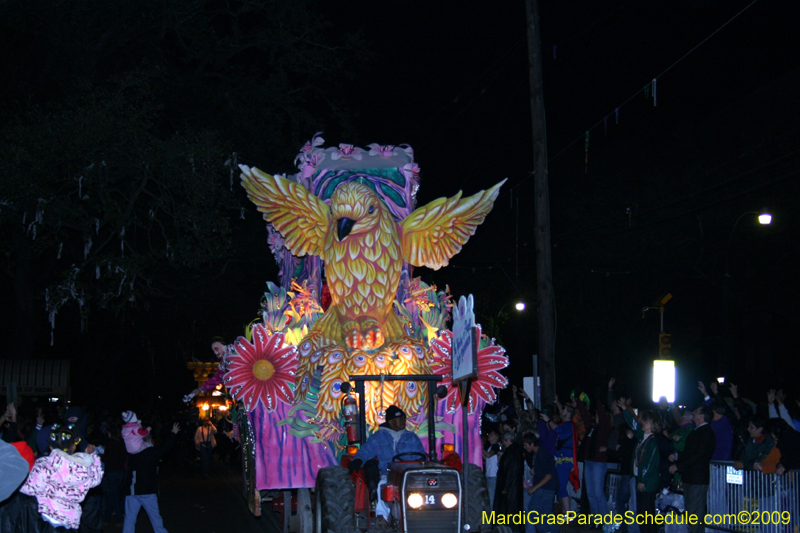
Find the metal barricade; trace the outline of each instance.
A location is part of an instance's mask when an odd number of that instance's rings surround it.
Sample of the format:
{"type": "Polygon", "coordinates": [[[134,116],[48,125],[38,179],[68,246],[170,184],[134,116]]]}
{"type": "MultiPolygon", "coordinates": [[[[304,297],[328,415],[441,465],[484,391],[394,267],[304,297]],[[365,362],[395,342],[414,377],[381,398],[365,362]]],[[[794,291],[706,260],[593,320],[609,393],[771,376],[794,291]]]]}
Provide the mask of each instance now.
{"type": "Polygon", "coordinates": [[[622,476],[619,474],[614,472],[608,471],[605,480],[605,494],[607,498],[610,511],[620,511],[616,509],[617,496],[622,476]]]}
{"type": "Polygon", "coordinates": [[[708,519],[707,528],[737,533],[796,533],[800,524],[800,470],[789,471],[781,476],[749,470],[734,470],[732,461],[713,461],[710,466],[710,482],[708,496],[708,519]]]}

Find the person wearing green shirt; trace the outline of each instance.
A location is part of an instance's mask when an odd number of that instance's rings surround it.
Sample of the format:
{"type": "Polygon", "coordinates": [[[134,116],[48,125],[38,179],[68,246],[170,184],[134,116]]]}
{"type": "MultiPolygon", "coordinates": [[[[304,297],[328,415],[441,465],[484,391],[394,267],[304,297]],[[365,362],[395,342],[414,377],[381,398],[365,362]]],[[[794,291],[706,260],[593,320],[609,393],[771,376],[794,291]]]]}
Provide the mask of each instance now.
{"type": "Polygon", "coordinates": [[[653,517],[656,513],[655,506],[656,495],[660,487],[659,461],[660,462],[658,446],[654,435],[661,431],[661,418],[654,410],[645,410],[640,417],[641,428],[629,410],[625,409],[623,414],[628,425],[633,429],[637,444],[633,459],[633,473],[636,478],[637,498],[637,514],[643,514],[648,513],[648,517],[640,527],[641,533],[657,533],[658,527],[653,522],[653,517]]]}

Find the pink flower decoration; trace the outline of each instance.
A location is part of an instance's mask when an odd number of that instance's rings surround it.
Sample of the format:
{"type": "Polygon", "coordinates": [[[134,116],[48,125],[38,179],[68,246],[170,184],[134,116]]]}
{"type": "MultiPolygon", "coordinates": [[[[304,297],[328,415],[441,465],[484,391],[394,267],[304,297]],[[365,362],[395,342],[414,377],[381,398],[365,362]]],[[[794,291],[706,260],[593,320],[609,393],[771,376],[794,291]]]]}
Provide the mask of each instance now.
{"type": "MultiPolygon", "coordinates": [[[[316,148],[324,143],[324,139],[320,136],[322,132],[317,132],[310,141],[307,141],[301,149],[299,154],[295,159],[295,165],[299,161],[304,162],[308,161],[309,157],[314,152],[316,148]]],[[[302,165],[298,167],[298,168],[302,168],[302,165]]]]}
{"type": "Polygon", "coordinates": [[[381,145],[374,143],[367,146],[371,149],[370,150],[369,155],[373,156],[378,155],[385,158],[389,158],[397,155],[397,152],[394,150],[395,146],[393,145],[381,145]]]}
{"type": "Polygon", "coordinates": [[[337,151],[331,154],[331,160],[345,159],[362,160],[361,148],[357,148],[350,144],[339,144],[339,147],[337,151]]]}
{"type": "MultiPolygon", "coordinates": [[[[478,407],[479,400],[489,404],[494,403],[497,397],[495,390],[505,388],[508,384],[508,379],[498,372],[508,366],[509,361],[503,348],[492,343],[488,346],[478,350],[477,356],[478,362],[478,377],[472,381],[469,399],[469,414],[475,413],[478,407]]],[[[445,399],[447,411],[451,413],[455,411],[460,403],[458,387],[452,381],[452,331],[446,330],[441,332],[439,337],[430,342],[430,347],[434,357],[430,366],[434,373],[443,377],[440,384],[448,389],[445,399]]],[[[477,338],[481,339],[481,327],[477,326],[477,338]]]]}
{"type": "Polygon", "coordinates": [[[452,378],[452,332],[448,330],[442,330],[438,338],[431,341],[430,346],[433,356],[430,366],[434,374],[441,375],[443,378],[439,385],[447,388],[447,396],[444,398],[448,412],[454,412],[458,404],[459,391],[457,387],[453,385],[452,378]]]}
{"type": "Polygon", "coordinates": [[[301,149],[301,154],[309,155],[313,152],[314,148],[320,146],[324,143],[324,139],[320,136],[322,132],[316,132],[310,141],[307,141],[301,149]]]}
{"type": "Polygon", "coordinates": [[[303,177],[307,178],[312,176],[316,170],[318,165],[323,161],[326,157],[324,153],[319,153],[308,156],[303,162],[301,166],[302,166],[302,171],[303,177]]]}
{"type": "Polygon", "coordinates": [[[402,168],[402,172],[408,180],[414,179],[418,179],[420,170],[419,166],[415,163],[408,163],[402,168]]]}
{"type": "Polygon", "coordinates": [[[285,346],[284,333],[271,334],[259,323],[253,328],[253,343],[240,336],[235,343],[236,354],[231,358],[224,382],[234,399],[243,401],[247,411],[252,411],[260,401],[265,409],[270,413],[276,408],[277,400],[290,404],[295,399],[289,383],[294,383],[297,367],[296,347],[292,345],[285,346]]]}
{"type": "Polygon", "coordinates": [[[285,245],[285,240],[281,234],[270,224],[268,227],[268,244],[273,254],[279,253],[283,249],[285,245]]]}

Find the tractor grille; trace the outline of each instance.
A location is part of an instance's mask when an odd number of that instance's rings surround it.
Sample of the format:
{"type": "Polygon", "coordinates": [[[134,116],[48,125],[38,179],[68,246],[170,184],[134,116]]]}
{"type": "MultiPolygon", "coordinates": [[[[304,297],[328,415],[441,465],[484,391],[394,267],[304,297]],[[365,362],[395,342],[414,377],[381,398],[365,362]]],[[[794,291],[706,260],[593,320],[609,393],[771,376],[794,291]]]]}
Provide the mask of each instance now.
{"type": "Polygon", "coordinates": [[[407,533],[457,533],[460,525],[461,493],[460,477],[457,471],[453,470],[428,469],[407,471],[404,478],[403,502],[407,533]],[[406,502],[406,498],[411,493],[419,493],[431,497],[436,503],[423,505],[420,509],[411,509],[406,502]],[[459,504],[451,509],[445,508],[441,503],[441,496],[450,492],[459,498],[459,504]]]}
{"type": "Polygon", "coordinates": [[[433,469],[429,470],[416,470],[407,472],[405,478],[405,488],[406,492],[421,491],[430,490],[446,492],[451,492],[457,495],[460,490],[460,479],[457,471],[453,470],[444,470],[433,469]]]}
{"type": "Polygon", "coordinates": [[[406,515],[407,533],[458,533],[459,516],[458,505],[450,510],[408,510],[406,515]]]}

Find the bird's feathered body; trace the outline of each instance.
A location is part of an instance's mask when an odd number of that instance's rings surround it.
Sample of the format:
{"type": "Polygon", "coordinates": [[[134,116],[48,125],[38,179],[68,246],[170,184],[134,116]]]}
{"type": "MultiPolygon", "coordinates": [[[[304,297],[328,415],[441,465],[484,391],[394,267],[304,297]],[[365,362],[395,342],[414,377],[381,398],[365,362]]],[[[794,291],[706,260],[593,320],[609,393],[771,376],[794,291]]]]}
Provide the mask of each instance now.
{"type": "MultiPolygon", "coordinates": [[[[491,209],[502,182],[463,200],[460,192],[452,198],[440,198],[412,212],[402,221],[397,221],[372,187],[355,180],[339,184],[330,197],[330,205],[296,182],[242,166],[242,183],[252,201],[284,239],[286,248],[295,256],[314,255],[323,260],[332,304],[299,344],[295,397],[299,402],[305,399],[317,368],[322,367],[316,418],[319,423],[330,423],[337,418],[341,384],[354,374],[421,374],[430,372],[425,344],[410,337],[393,306],[400,281],[404,261],[413,265],[440,269],[460,250],[491,209]]],[[[424,407],[424,396],[418,393],[415,382],[387,383],[369,385],[367,393],[371,399],[366,417],[371,424],[380,422],[380,407],[396,402],[411,414],[424,407]]]]}
{"type": "Polygon", "coordinates": [[[332,304],[321,320],[315,323],[309,335],[315,349],[334,344],[353,349],[377,349],[387,341],[397,339],[404,334],[403,326],[393,307],[404,260],[415,266],[427,266],[436,270],[448,264],[450,258],[459,251],[491,209],[503,182],[462,200],[460,192],[452,198],[440,198],[414,211],[400,223],[395,220],[378,195],[367,184],[351,181],[339,184],[330,199],[330,206],[303,186],[287,179],[267,174],[241,165],[243,185],[249,197],[285,240],[286,247],[295,255],[318,255],[325,263],[332,304]]]}
{"type": "MultiPolygon", "coordinates": [[[[332,210],[337,219],[346,218],[357,221],[349,235],[340,242],[335,230],[330,230],[326,236],[324,247],[325,253],[326,274],[332,300],[331,308],[343,325],[371,318],[375,320],[387,339],[403,334],[402,325],[393,310],[393,303],[399,282],[403,262],[401,242],[396,223],[380,199],[367,185],[352,182],[339,187],[331,198],[332,210]]],[[[324,331],[330,336],[336,335],[334,331],[324,331]]]]}

